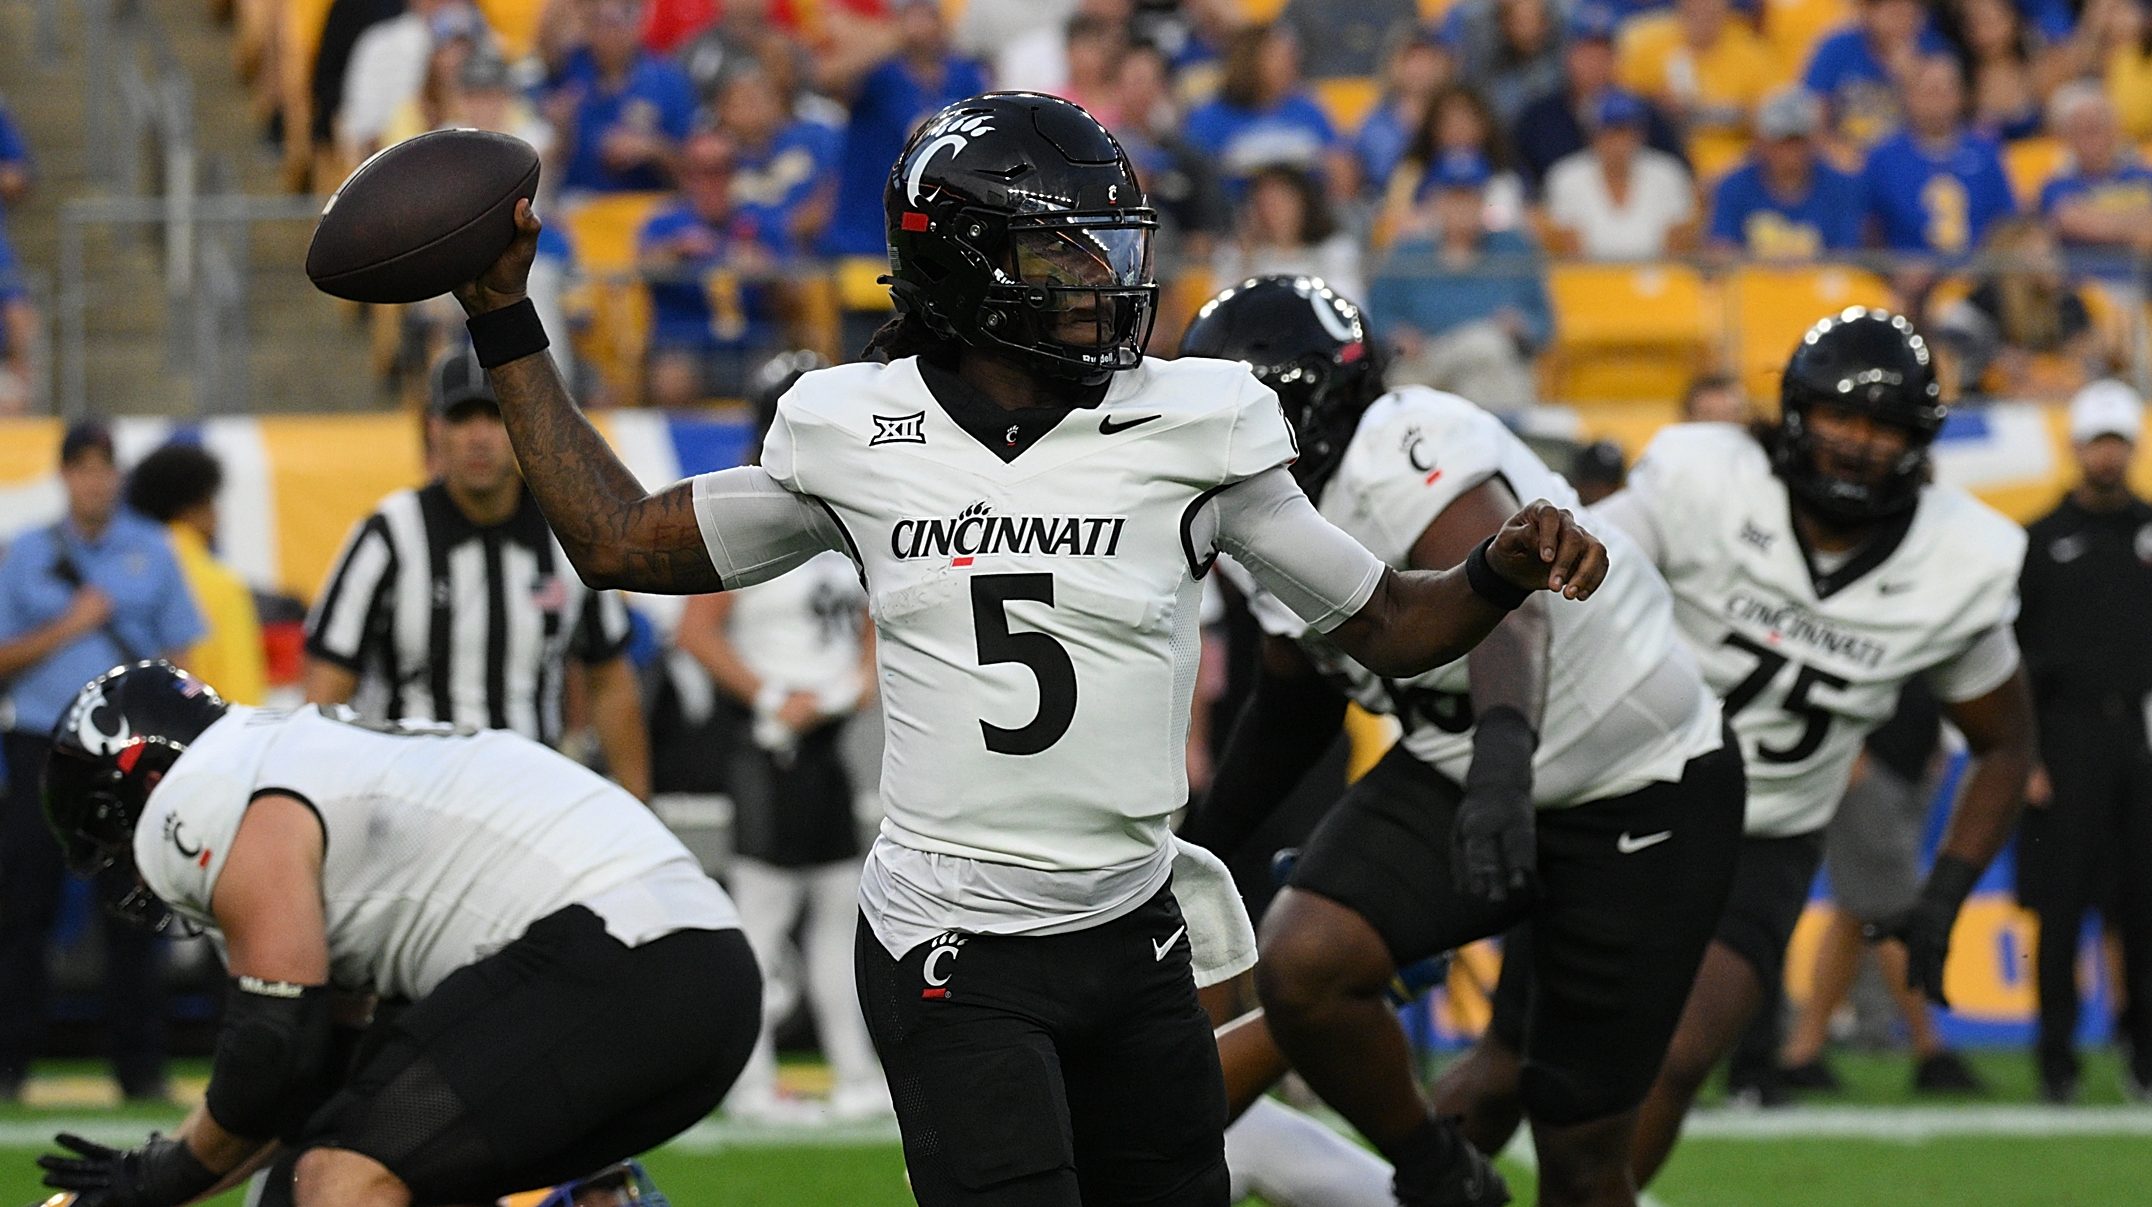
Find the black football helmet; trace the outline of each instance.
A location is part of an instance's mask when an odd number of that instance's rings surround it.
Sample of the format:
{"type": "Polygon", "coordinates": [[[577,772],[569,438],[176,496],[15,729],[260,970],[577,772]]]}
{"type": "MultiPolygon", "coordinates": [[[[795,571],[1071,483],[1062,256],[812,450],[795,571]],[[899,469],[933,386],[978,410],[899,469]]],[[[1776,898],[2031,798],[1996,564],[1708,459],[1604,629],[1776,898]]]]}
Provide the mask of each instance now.
{"type": "Polygon", "coordinates": [[[115,668],[87,684],[55,725],[44,774],[43,801],[47,823],[59,843],[68,868],[83,876],[100,876],[111,890],[107,907],[129,920],[161,930],[171,917],[133,875],[133,834],[151,791],[195,739],[226,712],[227,705],[212,687],[161,659],[115,668]]]}
{"type": "Polygon", "coordinates": [[[1096,119],[1074,103],[1035,92],[995,92],[956,102],[928,119],[898,156],[885,188],[885,220],[895,304],[939,335],[1006,356],[1043,375],[1095,386],[1139,363],[1157,308],[1150,247],[1158,221],[1119,142],[1096,119]],[[1087,329],[1092,339],[1068,338],[1087,329]]]}
{"type": "Polygon", "coordinates": [[[1248,362],[1257,377],[1275,391],[1300,446],[1294,472],[1306,491],[1316,492],[1336,468],[1367,406],[1383,393],[1383,361],[1360,307],[1311,276],[1270,275],[1246,280],[1221,292],[1200,309],[1183,336],[1179,354],[1248,362]]]}
{"type": "Polygon", "coordinates": [[[778,401],[805,373],[829,367],[829,361],[812,350],[796,349],[775,354],[756,368],[749,383],[749,398],[759,430],[765,430],[774,422],[778,401]]]}
{"type": "Polygon", "coordinates": [[[1828,520],[1865,525],[1912,509],[1927,478],[1931,446],[1943,426],[1946,410],[1928,346],[1905,317],[1884,310],[1855,307],[1825,318],[1811,328],[1790,357],[1782,379],[1780,429],[1773,450],[1774,468],[1794,495],[1828,520]],[[1810,413],[1819,406],[1842,409],[1903,430],[1908,436],[1907,450],[1879,474],[1857,479],[1829,473],[1819,464],[1810,413]]]}

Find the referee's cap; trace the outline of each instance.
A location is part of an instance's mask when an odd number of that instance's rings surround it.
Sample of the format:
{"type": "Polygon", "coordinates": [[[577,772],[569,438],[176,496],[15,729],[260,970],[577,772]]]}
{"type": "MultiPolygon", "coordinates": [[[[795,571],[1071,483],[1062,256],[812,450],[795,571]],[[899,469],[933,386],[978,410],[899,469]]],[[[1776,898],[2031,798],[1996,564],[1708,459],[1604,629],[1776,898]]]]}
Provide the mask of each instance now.
{"type": "Polygon", "coordinates": [[[459,420],[481,408],[498,415],[498,400],[474,352],[469,347],[451,347],[439,355],[434,362],[429,376],[432,412],[449,421],[459,420]]]}
{"type": "Polygon", "coordinates": [[[2144,420],[2144,402],[2134,389],[2118,379],[2104,379],[2087,385],[2077,393],[2070,404],[2069,421],[2070,436],[2074,443],[2084,444],[2106,435],[2117,436],[2133,444],[2139,440],[2144,420]]]}

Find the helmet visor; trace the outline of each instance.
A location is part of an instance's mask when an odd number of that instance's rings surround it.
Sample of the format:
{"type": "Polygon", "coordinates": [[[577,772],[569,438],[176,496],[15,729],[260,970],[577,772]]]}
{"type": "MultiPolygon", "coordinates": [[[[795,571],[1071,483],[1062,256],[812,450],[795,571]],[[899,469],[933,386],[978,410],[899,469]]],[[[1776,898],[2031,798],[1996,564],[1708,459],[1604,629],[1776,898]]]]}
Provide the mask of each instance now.
{"type": "Polygon", "coordinates": [[[1152,283],[1152,229],[1135,226],[1074,226],[1017,230],[1011,234],[1015,277],[1020,284],[1037,287],[1102,289],[1144,286],[1152,283]]]}

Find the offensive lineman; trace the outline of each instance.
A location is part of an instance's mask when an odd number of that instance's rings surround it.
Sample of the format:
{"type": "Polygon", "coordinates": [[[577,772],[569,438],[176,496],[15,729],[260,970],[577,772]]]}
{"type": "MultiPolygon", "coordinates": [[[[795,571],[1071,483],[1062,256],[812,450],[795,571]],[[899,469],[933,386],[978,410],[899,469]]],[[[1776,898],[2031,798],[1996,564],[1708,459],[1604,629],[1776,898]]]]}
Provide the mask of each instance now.
{"type": "MultiPolygon", "coordinates": [[[[1397,1200],[1407,1206],[1506,1203],[1502,1179],[1421,1099],[1388,990],[1394,969],[1533,920],[1544,989],[1532,1003],[1523,1096],[1534,1127],[1544,1204],[1634,1202],[1628,1164],[1638,1108],[1658,1068],[1730,882],[1743,821],[1741,757],[1696,663],[1678,638],[1669,592],[1641,554],[1618,536],[1609,540],[1610,572],[1590,609],[1528,599],[1466,657],[1415,677],[1381,676],[1362,667],[1259,591],[1250,602],[1267,631],[1261,677],[1207,799],[1182,836],[1227,851],[1250,833],[1320,757],[1338,731],[1347,697],[1402,721],[1406,735],[1317,826],[1263,924],[1257,979],[1269,1031],[1302,1077],[1395,1163],[1397,1200]]],[[[1358,307],[1312,278],[1261,277],[1228,289],[1200,310],[1183,341],[1183,353],[1247,361],[1279,394],[1304,451],[1294,470],[1323,513],[1398,569],[1452,565],[1499,524],[1520,492],[1575,505],[1575,493],[1494,416],[1458,396],[1414,386],[1383,392],[1379,356],[1358,307]]]]}
{"type": "Polygon", "coordinates": [[[759,467],[733,468],[648,494],[573,406],[523,291],[539,223],[519,206],[517,243],[460,295],[528,479],[579,571],[591,582],[655,592],[707,592],[761,581],[829,548],[852,557],[870,596],[887,730],[882,788],[888,815],[863,871],[857,961],[860,995],[895,1098],[914,1192],[923,1204],[1222,1204],[1224,1097],[1213,1038],[1192,986],[1187,926],[1167,884],[1174,855],[1166,820],[1186,799],[1184,747],[1196,660],[1200,576],[1227,549],[1293,609],[1363,660],[1403,675],[1452,659],[1487,633],[1525,589],[1587,596],[1605,573],[1604,549],[1552,504],[1528,506],[1454,573],[1396,574],[1321,519],[1291,480],[1292,439],[1272,393],[1236,364],[1143,358],[1155,300],[1149,244],[1156,223],[1120,144],[1079,106],[1034,93],[995,93],[955,103],[925,122],[893,167],[884,196],[897,315],[870,347],[888,360],[809,373],[783,398],[759,467]]]}
{"type": "MultiPolygon", "coordinates": [[[[1792,353],[1784,375],[1779,423],[1753,430],[1727,423],[1676,424],[1656,436],[1621,491],[1595,509],[1660,567],[1674,593],[1677,619],[1742,742],[1749,782],[1748,817],[1731,896],[1690,994],[1665,1064],[1644,1105],[1635,1155],[1636,1184],[1647,1185],[1670,1153],[1689,1105],[1711,1068],[1731,1050],[1781,974],[1784,954],[1820,859],[1823,834],[1865,736],[1889,716],[1905,680],[1925,674],[1977,759],[1915,907],[1871,936],[1898,939],[1908,950],[1908,983],[1941,1005],[1951,926],[1978,876],[2009,836],[2033,756],[2030,700],[2013,633],[2024,531],[1959,489],[1929,484],[1929,449],[1946,415],[1926,344],[1902,316],[1857,307],[1819,321],[1792,353]]],[[[1539,968],[1506,959],[1490,1028],[1468,1057],[1448,1069],[1436,1087],[1437,1108],[1464,1113],[1467,1133],[1484,1152],[1499,1151],[1516,1125],[1524,1000],[1549,986],[1539,968]]]]}
{"type": "Polygon", "coordinates": [[[176,1133],[122,1152],[63,1135],[74,1156],[42,1156],[47,1185],[77,1192],[75,1207],[174,1207],[237,1181],[274,1155],[261,1203],[374,1207],[475,1203],[577,1177],[662,1143],[713,1111],[746,1060],[759,1024],[760,978],[731,901],[648,809],[614,784],[514,732],[376,725],[338,706],[287,711],[228,706],[208,686],[161,661],[118,668],[87,684],[55,729],[45,777],[47,818],[76,872],[133,871],[140,885],[114,905],[126,917],[156,925],[172,918],[209,930],[232,977],[205,1099],[176,1133]],[[357,1036],[373,1001],[402,1004],[396,1011],[357,1036]]]}

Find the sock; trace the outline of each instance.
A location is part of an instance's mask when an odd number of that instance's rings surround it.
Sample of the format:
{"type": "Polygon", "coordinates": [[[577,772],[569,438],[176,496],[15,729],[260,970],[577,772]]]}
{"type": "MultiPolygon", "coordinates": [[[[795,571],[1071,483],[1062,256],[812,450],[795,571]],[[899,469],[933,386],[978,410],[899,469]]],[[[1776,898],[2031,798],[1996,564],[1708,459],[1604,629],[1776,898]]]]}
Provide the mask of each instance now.
{"type": "Polygon", "coordinates": [[[1275,1207],[1396,1207],[1391,1190],[1391,1169],[1383,1160],[1318,1121],[1270,1097],[1258,1101],[1226,1132],[1227,1163],[1232,1175],[1233,1201],[1256,1194],[1275,1207]]]}

